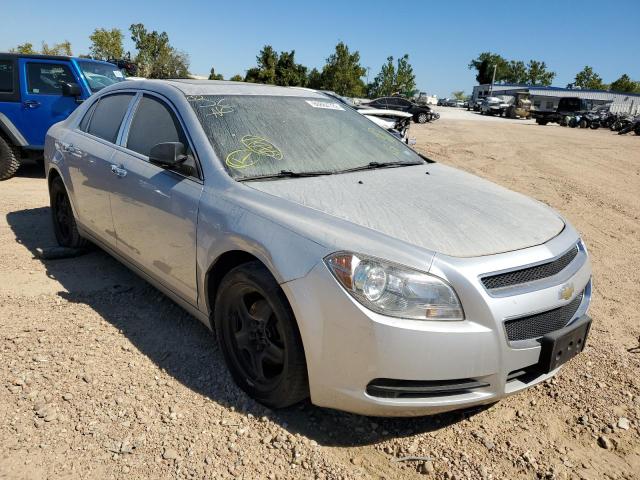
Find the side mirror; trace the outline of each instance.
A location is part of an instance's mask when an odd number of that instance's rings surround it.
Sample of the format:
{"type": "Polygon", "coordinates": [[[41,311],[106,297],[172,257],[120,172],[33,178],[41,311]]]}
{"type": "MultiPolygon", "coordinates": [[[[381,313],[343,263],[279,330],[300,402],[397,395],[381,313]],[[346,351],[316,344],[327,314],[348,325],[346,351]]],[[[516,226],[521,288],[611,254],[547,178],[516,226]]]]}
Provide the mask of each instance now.
{"type": "Polygon", "coordinates": [[[62,85],[62,95],[68,97],[79,97],[83,94],[80,87],[77,83],[65,82],[62,85]]]}
{"type": "Polygon", "coordinates": [[[182,164],[187,158],[185,151],[185,146],[180,142],[166,142],[157,144],[151,148],[149,155],[149,161],[160,166],[169,168],[171,167],[175,167],[182,164]]]}

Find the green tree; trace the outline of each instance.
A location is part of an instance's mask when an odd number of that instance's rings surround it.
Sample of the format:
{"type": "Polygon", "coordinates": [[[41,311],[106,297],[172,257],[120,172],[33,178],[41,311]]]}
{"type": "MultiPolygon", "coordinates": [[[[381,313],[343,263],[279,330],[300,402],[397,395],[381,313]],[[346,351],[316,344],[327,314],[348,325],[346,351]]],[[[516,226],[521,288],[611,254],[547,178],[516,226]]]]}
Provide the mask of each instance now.
{"type": "Polygon", "coordinates": [[[397,60],[397,70],[395,82],[395,90],[405,97],[412,97],[416,90],[415,75],[413,72],[413,68],[409,62],[409,57],[407,54],[397,60]]]}
{"type": "Polygon", "coordinates": [[[557,73],[548,70],[545,61],[530,60],[527,65],[527,79],[526,83],[533,85],[550,86],[557,73]]]}
{"type": "Polygon", "coordinates": [[[454,91],[453,93],[452,91],[452,95],[456,100],[460,101],[464,101],[466,98],[465,92],[463,91],[454,91]]]}
{"type": "Polygon", "coordinates": [[[411,66],[408,61],[408,55],[405,55],[397,60],[397,65],[394,65],[394,57],[388,56],[386,63],[382,66],[381,70],[369,86],[368,93],[371,98],[400,94],[406,96],[411,96],[415,91],[415,77],[411,66]]]}
{"type": "Polygon", "coordinates": [[[592,67],[588,66],[585,66],[582,71],[575,75],[575,79],[574,86],[587,89],[595,89],[602,90],[606,89],[606,85],[603,83],[602,79],[598,74],[593,71],[592,67]]]}
{"type": "Polygon", "coordinates": [[[10,49],[10,52],[22,54],[33,54],[37,53],[34,49],[32,43],[26,42],[22,44],[19,44],[16,48],[10,49]]]}
{"type": "Polygon", "coordinates": [[[524,61],[516,60],[508,60],[498,54],[490,52],[483,52],[469,63],[468,68],[477,70],[476,80],[481,84],[487,84],[492,82],[494,66],[495,66],[495,82],[499,84],[503,82],[547,86],[551,84],[556,75],[555,72],[548,71],[545,61],[531,60],[525,65],[524,61]]]}
{"type": "Polygon", "coordinates": [[[323,81],[321,73],[317,68],[314,68],[308,73],[307,84],[308,87],[314,89],[323,89],[323,81]]]}
{"type": "Polygon", "coordinates": [[[143,24],[134,24],[130,26],[131,38],[135,45],[137,50],[137,54],[134,60],[138,67],[138,74],[144,77],[164,79],[169,78],[189,78],[189,59],[186,53],[178,51],[170,45],[167,33],[154,31],[148,32],[143,24]]]}
{"type": "Polygon", "coordinates": [[[381,70],[368,87],[368,97],[373,98],[395,94],[394,87],[396,75],[395,68],[392,56],[388,56],[385,64],[381,68],[381,70]]]}
{"type": "Polygon", "coordinates": [[[340,95],[352,97],[362,97],[365,93],[366,86],[362,79],[366,72],[366,69],[360,65],[360,55],[358,51],[350,52],[349,48],[344,42],[339,42],[336,46],[334,52],[326,59],[326,63],[323,67],[322,71],[319,75],[312,70],[309,80],[309,86],[313,84],[312,88],[321,88],[333,91],[340,95]]]}
{"type": "Polygon", "coordinates": [[[276,84],[276,65],[278,61],[278,56],[276,51],[269,45],[265,45],[256,58],[257,66],[249,69],[245,77],[245,81],[249,82],[269,84],[276,84]]]}
{"type": "Polygon", "coordinates": [[[238,74],[236,74],[230,78],[230,81],[240,82],[244,81],[244,77],[238,74]]]}
{"type": "Polygon", "coordinates": [[[307,80],[307,68],[304,66],[295,62],[295,51],[293,50],[290,52],[281,52],[278,58],[275,69],[276,80],[276,84],[282,86],[306,86],[307,80]]]}
{"type": "Polygon", "coordinates": [[[508,64],[506,77],[503,79],[505,82],[519,84],[524,84],[528,82],[528,71],[527,67],[523,61],[519,61],[511,60],[508,64]]]}
{"type": "Polygon", "coordinates": [[[628,93],[640,93],[640,82],[631,80],[631,78],[626,74],[622,74],[618,79],[611,83],[609,87],[611,91],[623,92],[628,93]]]}
{"type": "Polygon", "coordinates": [[[471,70],[475,69],[477,72],[476,79],[479,84],[486,84],[492,82],[494,66],[496,67],[496,74],[495,81],[497,82],[506,81],[509,76],[509,62],[503,57],[501,55],[490,52],[482,52],[477,58],[470,61],[467,67],[471,70]]]}
{"type": "Polygon", "coordinates": [[[63,41],[63,42],[55,44],[51,47],[45,42],[42,41],[41,54],[46,55],[63,55],[72,56],[72,50],[70,42],[67,40],[63,41]]]}
{"type": "Polygon", "coordinates": [[[249,69],[245,77],[245,81],[249,82],[287,86],[305,86],[307,83],[307,68],[304,66],[295,62],[295,50],[289,52],[283,51],[278,54],[270,45],[265,45],[259,53],[256,59],[257,66],[249,69]]]}
{"type": "Polygon", "coordinates": [[[208,78],[210,80],[224,80],[223,75],[221,74],[217,74],[216,75],[215,70],[213,66],[210,71],[210,74],[208,78]]]}
{"type": "Polygon", "coordinates": [[[102,28],[96,28],[90,36],[91,43],[90,50],[92,57],[101,60],[120,59],[124,56],[123,39],[123,34],[121,30],[116,28],[109,30],[102,28]]]}

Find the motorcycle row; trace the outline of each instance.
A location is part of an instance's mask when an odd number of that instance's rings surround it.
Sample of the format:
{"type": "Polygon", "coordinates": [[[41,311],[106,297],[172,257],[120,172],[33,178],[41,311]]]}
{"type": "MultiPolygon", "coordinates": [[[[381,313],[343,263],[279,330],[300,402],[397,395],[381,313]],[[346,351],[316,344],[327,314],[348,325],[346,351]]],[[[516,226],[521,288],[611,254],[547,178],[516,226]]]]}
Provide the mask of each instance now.
{"type": "Polygon", "coordinates": [[[602,128],[608,128],[612,131],[618,132],[621,135],[633,132],[637,135],[640,135],[640,115],[633,115],[626,113],[614,113],[607,110],[601,110],[599,111],[591,111],[584,113],[578,113],[564,116],[559,123],[563,126],[595,129],[602,128]]]}

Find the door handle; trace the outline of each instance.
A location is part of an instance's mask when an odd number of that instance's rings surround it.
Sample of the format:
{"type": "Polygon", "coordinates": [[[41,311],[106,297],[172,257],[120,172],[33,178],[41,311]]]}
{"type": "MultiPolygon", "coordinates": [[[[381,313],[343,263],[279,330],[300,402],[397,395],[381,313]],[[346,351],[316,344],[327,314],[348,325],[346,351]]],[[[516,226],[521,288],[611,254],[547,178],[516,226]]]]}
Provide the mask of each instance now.
{"type": "Polygon", "coordinates": [[[62,148],[63,152],[68,153],[72,155],[78,156],[82,156],[83,152],[72,144],[63,144],[62,148]]]}
{"type": "Polygon", "coordinates": [[[125,169],[112,164],[111,167],[111,172],[117,176],[121,178],[125,177],[127,174],[127,170],[125,169]]]}
{"type": "Polygon", "coordinates": [[[31,109],[36,108],[40,106],[40,102],[39,102],[35,100],[25,100],[23,103],[24,106],[31,109]]]}

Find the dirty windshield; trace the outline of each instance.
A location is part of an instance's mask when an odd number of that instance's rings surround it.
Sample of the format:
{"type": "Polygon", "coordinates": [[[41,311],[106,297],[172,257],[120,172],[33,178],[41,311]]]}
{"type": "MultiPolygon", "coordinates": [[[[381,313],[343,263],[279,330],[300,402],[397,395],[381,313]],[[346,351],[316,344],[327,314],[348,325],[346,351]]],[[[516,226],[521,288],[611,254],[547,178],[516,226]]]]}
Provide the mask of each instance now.
{"type": "Polygon", "coordinates": [[[239,179],[261,176],[276,175],[283,171],[298,174],[325,172],[335,173],[372,164],[415,164],[424,162],[417,154],[392,135],[358,113],[334,99],[279,96],[236,95],[220,96],[187,96],[217,154],[233,178],[239,179]]]}

